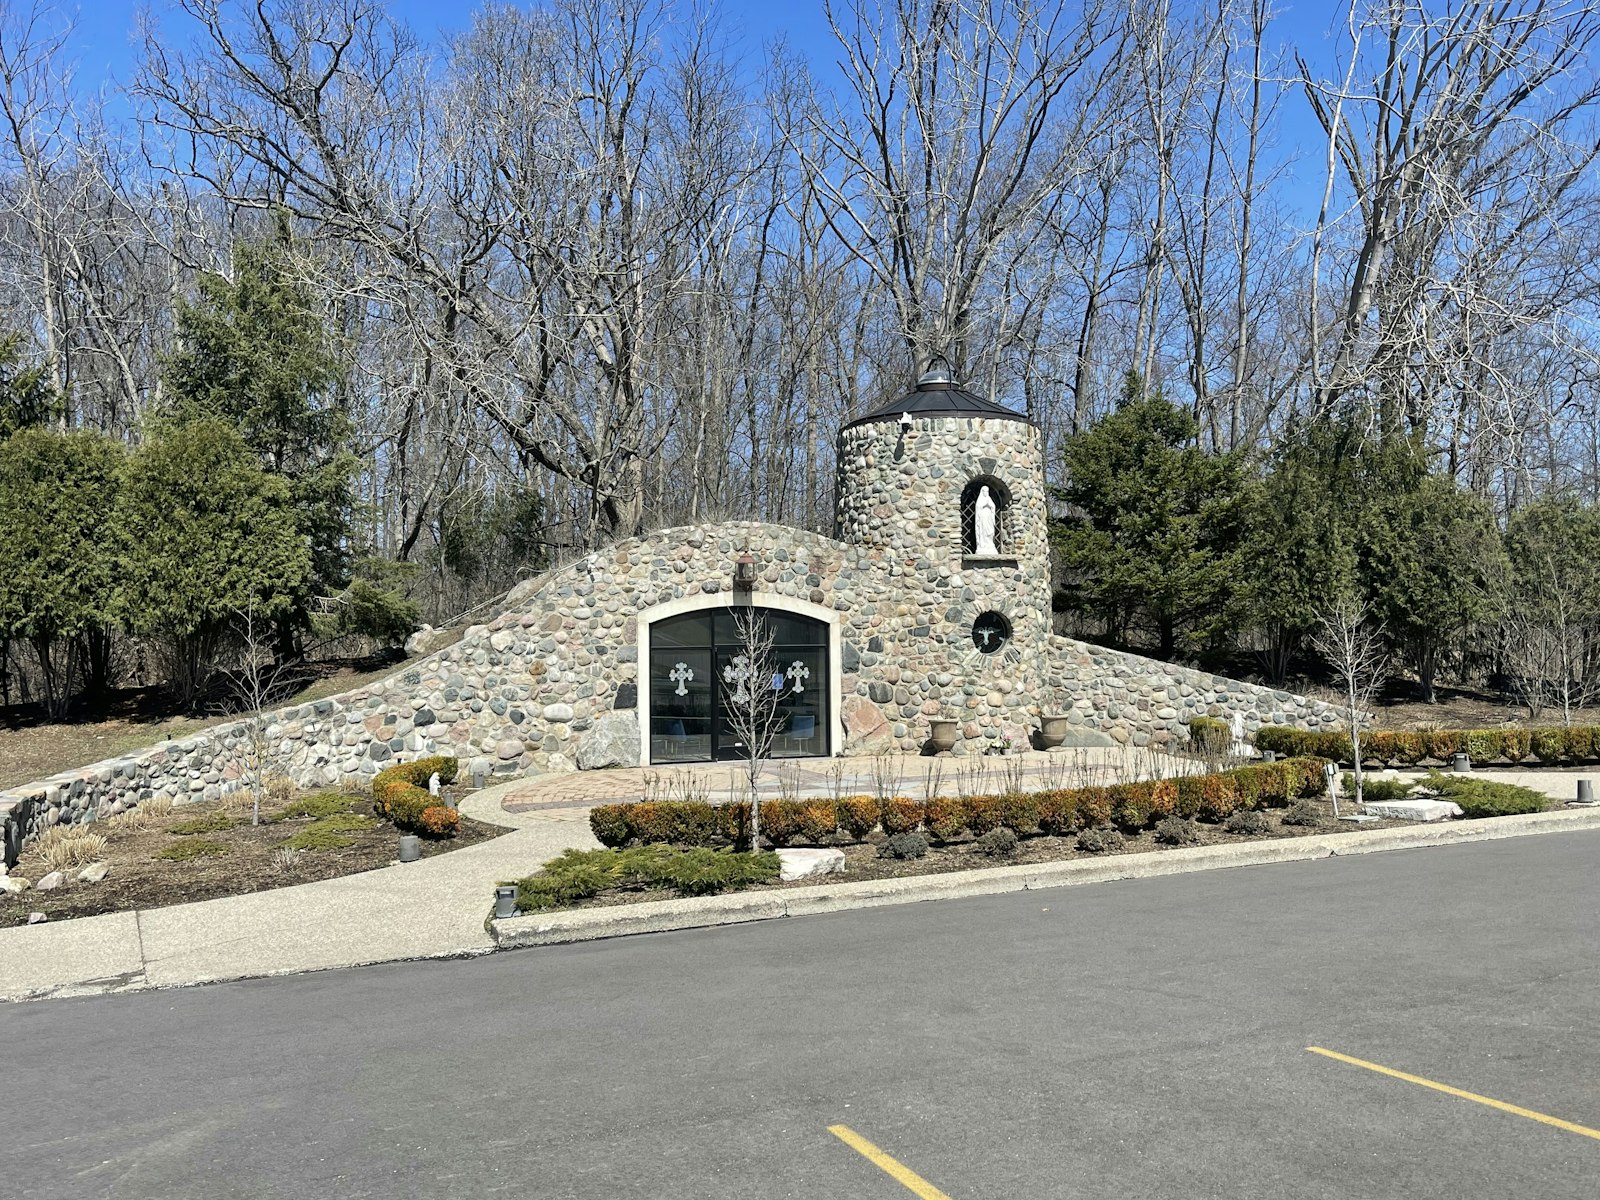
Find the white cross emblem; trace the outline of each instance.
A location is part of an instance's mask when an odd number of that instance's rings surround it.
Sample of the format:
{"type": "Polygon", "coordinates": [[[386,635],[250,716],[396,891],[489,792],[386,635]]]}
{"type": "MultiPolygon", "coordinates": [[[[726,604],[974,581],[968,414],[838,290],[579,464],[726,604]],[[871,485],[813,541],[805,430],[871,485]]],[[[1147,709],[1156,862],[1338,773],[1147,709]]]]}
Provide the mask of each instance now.
{"type": "Polygon", "coordinates": [[[746,704],[752,697],[745,685],[752,679],[753,673],[748,655],[738,654],[724,669],[725,681],[734,685],[735,689],[732,697],[733,703],[746,704]]]}
{"type": "Polygon", "coordinates": [[[676,683],[675,694],[679,696],[687,695],[686,683],[694,679],[694,671],[683,662],[677,662],[668,675],[668,679],[676,683]]]}
{"type": "Polygon", "coordinates": [[[795,693],[800,693],[805,690],[804,682],[810,675],[809,669],[803,661],[797,660],[791,664],[786,673],[789,679],[793,681],[795,693]]]}

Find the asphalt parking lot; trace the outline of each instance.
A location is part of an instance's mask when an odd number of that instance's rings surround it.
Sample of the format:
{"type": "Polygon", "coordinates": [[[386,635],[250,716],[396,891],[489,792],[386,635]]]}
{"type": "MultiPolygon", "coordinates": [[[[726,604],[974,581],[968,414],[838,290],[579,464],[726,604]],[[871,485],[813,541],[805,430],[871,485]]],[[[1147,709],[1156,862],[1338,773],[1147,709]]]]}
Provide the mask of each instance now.
{"type": "Polygon", "coordinates": [[[1572,833],[857,912],[502,954],[470,961],[412,963],[185,990],[15,1005],[0,1009],[5,1105],[0,1170],[6,1196],[215,1196],[910,1197],[1564,1197],[1593,1196],[1599,1163],[1600,833],[1572,833]]]}

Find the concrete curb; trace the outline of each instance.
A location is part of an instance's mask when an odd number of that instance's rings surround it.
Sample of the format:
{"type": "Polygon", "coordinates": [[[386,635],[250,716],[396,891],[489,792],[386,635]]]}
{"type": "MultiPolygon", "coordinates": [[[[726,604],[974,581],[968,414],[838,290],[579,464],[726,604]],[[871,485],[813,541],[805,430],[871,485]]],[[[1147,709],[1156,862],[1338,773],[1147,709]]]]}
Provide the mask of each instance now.
{"type": "Polygon", "coordinates": [[[868,881],[552,912],[489,921],[490,931],[498,949],[552,945],[647,933],[725,925],[925,901],[989,895],[1221,869],[1458,844],[1540,834],[1600,829],[1600,809],[1585,809],[1280,839],[945,873],[900,879],[868,881]]]}

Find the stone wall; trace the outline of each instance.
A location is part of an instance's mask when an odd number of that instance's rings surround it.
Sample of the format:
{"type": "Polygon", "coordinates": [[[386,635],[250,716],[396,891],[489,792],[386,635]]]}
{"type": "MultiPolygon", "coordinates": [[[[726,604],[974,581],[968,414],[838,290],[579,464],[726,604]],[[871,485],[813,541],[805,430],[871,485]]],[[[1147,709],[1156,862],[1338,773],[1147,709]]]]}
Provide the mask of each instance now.
{"type": "MultiPolygon", "coordinates": [[[[1038,583],[1015,568],[984,567],[981,579],[954,557],[848,544],[790,528],[754,522],[669,529],[618,544],[514,590],[496,621],[469,629],[460,642],[413,661],[377,684],[268,716],[271,768],[313,788],[367,778],[397,758],[444,752],[465,760],[468,770],[503,776],[637,763],[640,750],[638,612],[688,596],[719,604],[729,596],[736,557],[747,547],[759,564],[753,602],[781,606],[790,598],[837,612],[841,642],[840,712],[847,751],[919,750],[935,716],[960,719],[964,754],[1008,738],[1025,742],[1042,712],[1059,708],[1077,714],[1086,736],[1141,744],[1171,739],[1190,715],[1245,713],[1246,723],[1332,724],[1333,711],[1303,699],[1045,635],[1033,641],[1031,617],[1020,619],[1014,656],[976,652],[966,631],[981,606],[1032,593],[1038,583]]],[[[99,820],[158,794],[178,801],[210,799],[243,785],[246,725],[235,723],[0,794],[8,863],[25,840],[53,823],[99,820]]]]}
{"type": "Polygon", "coordinates": [[[1342,719],[1336,708],[1309,698],[1057,636],[1051,636],[1048,702],[1052,715],[1065,715],[1075,732],[1067,744],[1163,744],[1186,741],[1188,720],[1197,716],[1230,720],[1239,712],[1249,733],[1265,725],[1291,725],[1313,729],[1338,726],[1342,719]]]}

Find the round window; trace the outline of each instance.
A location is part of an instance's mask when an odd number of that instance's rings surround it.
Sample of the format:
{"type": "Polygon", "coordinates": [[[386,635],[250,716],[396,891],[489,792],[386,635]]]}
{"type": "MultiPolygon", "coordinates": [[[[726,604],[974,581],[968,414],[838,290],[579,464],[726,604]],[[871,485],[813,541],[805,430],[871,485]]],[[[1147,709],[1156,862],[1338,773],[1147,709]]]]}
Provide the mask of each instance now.
{"type": "Polygon", "coordinates": [[[978,650],[986,654],[997,653],[1008,644],[1012,636],[1012,626],[1008,619],[999,612],[988,611],[979,615],[973,623],[972,632],[973,641],[978,650]]]}

